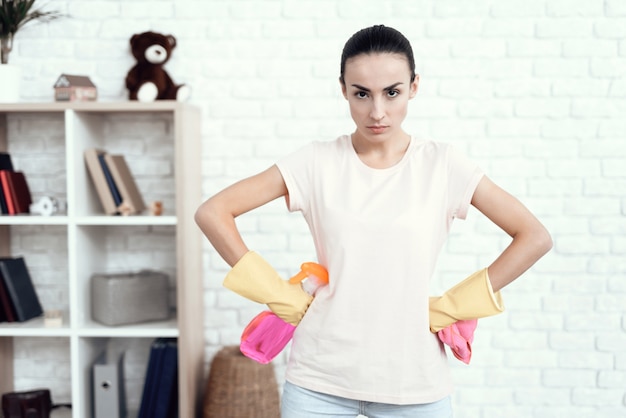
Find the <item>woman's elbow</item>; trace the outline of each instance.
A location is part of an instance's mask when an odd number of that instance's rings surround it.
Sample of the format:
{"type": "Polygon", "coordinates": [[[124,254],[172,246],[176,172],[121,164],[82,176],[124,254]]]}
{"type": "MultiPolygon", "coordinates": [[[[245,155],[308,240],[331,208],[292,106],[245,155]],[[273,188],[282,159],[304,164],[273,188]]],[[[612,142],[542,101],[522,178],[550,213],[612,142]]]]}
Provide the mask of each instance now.
{"type": "Polygon", "coordinates": [[[542,226],[534,235],[535,239],[535,246],[539,254],[540,252],[540,257],[544,255],[550,251],[553,247],[553,241],[551,236],[547,229],[542,226]]]}
{"type": "Polygon", "coordinates": [[[217,210],[212,200],[208,199],[199,206],[196,211],[194,215],[194,219],[196,223],[202,230],[206,230],[211,224],[217,215],[217,210]]]}
{"type": "Polygon", "coordinates": [[[203,222],[204,217],[205,209],[207,202],[205,201],[197,208],[194,214],[194,220],[198,226],[201,226],[203,222]]]}

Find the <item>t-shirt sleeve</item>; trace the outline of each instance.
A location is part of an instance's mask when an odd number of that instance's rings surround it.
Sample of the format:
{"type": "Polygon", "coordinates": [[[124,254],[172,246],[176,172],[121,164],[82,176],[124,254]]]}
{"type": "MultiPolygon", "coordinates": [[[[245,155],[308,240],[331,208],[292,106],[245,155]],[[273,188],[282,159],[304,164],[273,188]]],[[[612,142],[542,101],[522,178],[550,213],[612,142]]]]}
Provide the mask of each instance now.
{"type": "Polygon", "coordinates": [[[288,192],[286,199],[288,210],[292,212],[297,211],[301,211],[305,212],[309,205],[309,199],[311,192],[313,181],[313,171],[315,151],[315,144],[311,143],[302,148],[280,159],[276,163],[286,185],[288,192]]]}
{"type": "Polygon", "coordinates": [[[465,219],[475,190],[484,174],[481,168],[474,162],[469,159],[463,154],[451,147],[448,147],[448,170],[449,178],[448,187],[449,205],[448,210],[451,217],[461,219],[465,219]]]}

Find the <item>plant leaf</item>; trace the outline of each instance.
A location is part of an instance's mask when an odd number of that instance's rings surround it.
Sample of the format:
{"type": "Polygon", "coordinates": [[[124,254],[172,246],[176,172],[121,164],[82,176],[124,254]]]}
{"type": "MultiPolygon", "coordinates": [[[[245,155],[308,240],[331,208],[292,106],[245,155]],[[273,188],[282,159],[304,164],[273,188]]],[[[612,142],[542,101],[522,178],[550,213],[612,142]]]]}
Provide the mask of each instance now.
{"type": "Polygon", "coordinates": [[[36,0],[2,0],[2,5],[0,8],[0,38],[5,38],[15,34],[18,30],[31,21],[38,21],[47,22],[62,17],[62,14],[56,11],[45,11],[40,8],[32,9],[36,0]]]}

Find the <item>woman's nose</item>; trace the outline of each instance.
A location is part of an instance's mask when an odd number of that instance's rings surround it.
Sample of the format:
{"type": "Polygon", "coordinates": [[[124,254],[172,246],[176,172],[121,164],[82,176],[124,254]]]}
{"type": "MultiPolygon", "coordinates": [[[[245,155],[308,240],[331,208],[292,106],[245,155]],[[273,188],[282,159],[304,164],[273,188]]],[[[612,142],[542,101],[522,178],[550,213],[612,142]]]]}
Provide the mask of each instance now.
{"type": "Polygon", "coordinates": [[[384,115],[384,109],[382,103],[381,104],[379,100],[375,100],[372,102],[372,106],[370,110],[370,117],[374,120],[378,121],[383,119],[384,115]]]}

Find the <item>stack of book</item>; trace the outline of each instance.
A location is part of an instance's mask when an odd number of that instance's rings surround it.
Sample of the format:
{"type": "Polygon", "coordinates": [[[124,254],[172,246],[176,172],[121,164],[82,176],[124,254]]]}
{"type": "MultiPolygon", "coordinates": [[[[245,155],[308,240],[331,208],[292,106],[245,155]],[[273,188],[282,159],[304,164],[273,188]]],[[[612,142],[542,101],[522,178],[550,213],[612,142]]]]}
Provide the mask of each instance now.
{"type": "Polygon", "coordinates": [[[173,418],[178,417],[178,353],[177,340],[174,338],[158,338],[152,343],[150,352],[138,418],[173,418]]]}
{"type": "Polygon", "coordinates": [[[87,168],[105,213],[111,215],[116,215],[120,214],[125,215],[138,214],[146,209],[145,203],[128,166],[123,155],[112,155],[103,150],[95,148],[91,148],[84,151],[84,157],[87,168]]]}
{"type": "Polygon", "coordinates": [[[43,311],[23,257],[0,257],[0,322],[23,322],[36,317],[43,315],[43,311]]]}
{"type": "Polygon", "coordinates": [[[4,152],[0,152],[0,210],[2,214],[7,214],[12,215],[30,212],[30,205],[32,202],[30,191],[23,172],[14,170],[10,154],[4,152]]]}

